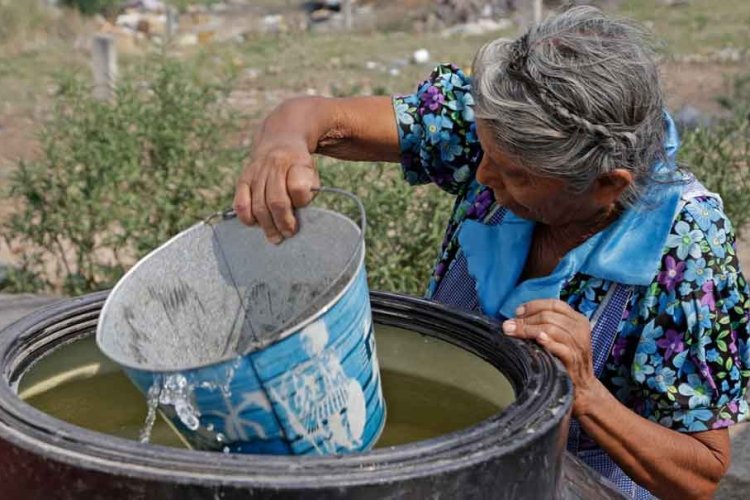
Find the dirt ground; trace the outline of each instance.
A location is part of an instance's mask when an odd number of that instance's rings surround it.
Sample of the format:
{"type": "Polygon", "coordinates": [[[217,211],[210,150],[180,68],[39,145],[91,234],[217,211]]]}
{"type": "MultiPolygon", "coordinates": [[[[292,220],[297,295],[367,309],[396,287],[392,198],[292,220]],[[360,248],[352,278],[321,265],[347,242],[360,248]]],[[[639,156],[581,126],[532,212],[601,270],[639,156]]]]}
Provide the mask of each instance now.
{"type": "Polygon", "coordinates": [[[670,110],[678,110],[687,105],[694,107],[703,113],[712,114],[720,113],[721,109],[717,101],[718,97],[729,94],[732,83],[732,78],[748,68],[740,63],[735,65],[715,63],[691,63],[672,61],[667,61],[661,65],[662,77],[662,84],[666,98],[667,106],[670,110]]]}

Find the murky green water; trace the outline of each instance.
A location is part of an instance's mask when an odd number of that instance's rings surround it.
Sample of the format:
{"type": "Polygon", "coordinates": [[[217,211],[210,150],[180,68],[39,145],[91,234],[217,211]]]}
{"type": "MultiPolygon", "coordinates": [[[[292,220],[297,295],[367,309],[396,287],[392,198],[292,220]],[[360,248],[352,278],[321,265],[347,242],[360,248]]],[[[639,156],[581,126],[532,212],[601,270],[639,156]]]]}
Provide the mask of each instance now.
{"type": "MultiPolygon", "coordinates": [[[[146,407],[143,397],[122,372],[115,371],[65,383],[52,390],[41,393],[25,400],[30,404],[44,412],[73,424],[93,430],[129,439],[137,440],[146,418],[146,407]]],[[[185,447],[178,436],[162,418],[157,418],[151,436],[151,442],[168,446],[185,447]]]]}
{"type": "MultiPolygon", "coordinates": [[[[486,362],[447,343],[380,325],[376,330],[378,354],[387,409],[387,422],[377,447],[389,446],[426,439],[471,426],[499,411],[513,400],[512,390],[506,379],[486,362]]],[[[63,347],[38,362],[23,378],[19,387],[19,395],[32,405],[48,414],[82,427],[130,439],[137,439],[146,417],[146,405],[143,397],[116,366],[100,354],[92,337],[63,347]]],[[[182,447],[187,446],[164,418],[157,418],[150,442],[164,445],[182,447]]]]}
{"type": "Polygon", "coordinates": [[[387,407],[387,416],[386,425],[376,447],[384,447],[432,438],[451,432],[469,427],[498,412],[502,409],[490,401],[454,387],[418,377],[383,369],[381,373],[384,393],[387,407]]]}

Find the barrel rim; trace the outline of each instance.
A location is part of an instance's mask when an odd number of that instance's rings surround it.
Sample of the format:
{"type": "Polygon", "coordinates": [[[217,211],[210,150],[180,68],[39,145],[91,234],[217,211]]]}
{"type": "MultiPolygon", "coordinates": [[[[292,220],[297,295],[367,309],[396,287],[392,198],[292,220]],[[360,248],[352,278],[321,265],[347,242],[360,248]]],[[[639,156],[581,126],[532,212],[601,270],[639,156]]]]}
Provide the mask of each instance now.
{"type": "MultiPolygon", "coordinates": [[[[552,431],[568,417],[572,402],[572,384],[559,363],[539,347],[497,334],[494,343],[524,355],[527,364],[515,368],[528,380],[519,380],[504,373],[515,387],[517,400],[502,412],[471,427],[428,440],[366,452],[334,457],[249,455],[228,455],[206,451],[183,450],[156,445],[147,445],[78,427],[45,414],[19,399],[13,389],[13,382],[20,379],[29,366],[15,374],[11,361],[23,355],[23,342],[33,344],[37,337],[55,333],[54,325],[60,323],[66,326],[80,316],[88,318],[97,312],[109,292],[105,291],[51,305],[16,322],[0,332],[0,360],[3,369],[0,392],[0,437],[22,448],[71,465],[110,474],[121,473],[148,479],[167,480],[189,484],[253,487],[272,486],[277,489],[344,487],[390,481],[465,468],[499,455],[511,453],[552,431]],[[538,393],[534,399],[518,384],[530,381],[538,393]]],[[[392,302],[430,312],[444,312],[467,321],[467,326],[476,331],[497,327],[496,322],[483,317],[456,312],[427,300],[380,292],[372,292],[373,312],[377,315],[392,302]]],[[[47,341],[58,346],[92,333],[91,327],[75,334],[73,340],[60,335],[47,341]]],[[[404,312],[393,311],[393,318],[403,318],[404,312]]],[[[26,359],[36,352],[32,350],[26,353],[26,359]]]]}

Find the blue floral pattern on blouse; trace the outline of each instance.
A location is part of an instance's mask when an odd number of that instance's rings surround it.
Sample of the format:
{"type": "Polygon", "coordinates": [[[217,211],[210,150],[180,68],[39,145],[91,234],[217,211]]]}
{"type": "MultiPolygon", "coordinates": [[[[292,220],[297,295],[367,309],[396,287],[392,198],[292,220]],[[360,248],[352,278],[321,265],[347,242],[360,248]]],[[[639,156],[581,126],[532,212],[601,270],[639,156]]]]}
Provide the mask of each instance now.
{"type": "MultiPolygon", "coordinates": [[[[644,417],[677,431],[691,432],[723,428],[750,417],[750,411],[744,395],[750,376],[750,289],[739,268],[733,229],[717,199],[710,197],[691,199],[676,216],[664,249],[660,269],[650,286],[636,288],[619,326],[618,334],[601,378],[606,387],[625,405],[644,417]]],[[[457,230],[463,220],[483,220],[495,205],[493,193],[474,179],[482,153],[476,133],[470,80],[455,65],[440,65],[413,95],[394,97],[401,149],[402,168],[406,180],[413,184],[432,182],[457,197],[427,293],[428,298],[434,293],[442,277],[454,262],[459,250],[457,230]]],[[[560,298],[589,318],[612,284],[595,277],[578,274],[565,285],[560,298]]]]}

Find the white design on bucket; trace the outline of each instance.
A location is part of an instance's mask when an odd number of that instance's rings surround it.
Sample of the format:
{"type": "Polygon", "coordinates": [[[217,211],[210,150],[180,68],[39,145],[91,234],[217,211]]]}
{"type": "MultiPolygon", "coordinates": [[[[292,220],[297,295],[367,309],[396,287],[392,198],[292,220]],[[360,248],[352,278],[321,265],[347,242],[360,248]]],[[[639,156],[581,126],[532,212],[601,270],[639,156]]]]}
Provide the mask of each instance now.
{"type": "Polygon", "coordinates": [[[241,403],[234,407],[230,397],[222,390],[222,395],[225,411],[212,411],[205,413],[208,415],[213,415],[217,416],[223,420],[223,432],[230,441],[247,441],[254,435],[261,439],[267,439],[267,434],[262,425],[251,420],[246,419],[241,416],[248,408],[255,406],[267,412],[271,412],[271,405],[265,395],[262,391],[255,391],[242,395],[241,403]],[[248,427],[252,434],[248,434],[248,427]]]}
{"type": "Polygon", "coordinates": [[[327,327],[321,319],[304,328],[300,333],[302,346],[310,359],[297,366],[291,371],[283,375],[278,385],[269,391],[274,402],[283,408],[292,429],[315,448],[320,453],[335,453],[338,448],[353,449],[360,445],[366,418],[366,404],[362,388],[356,380],[346,375],[334,350],[326,348],[329,338],[327,327]]]}

